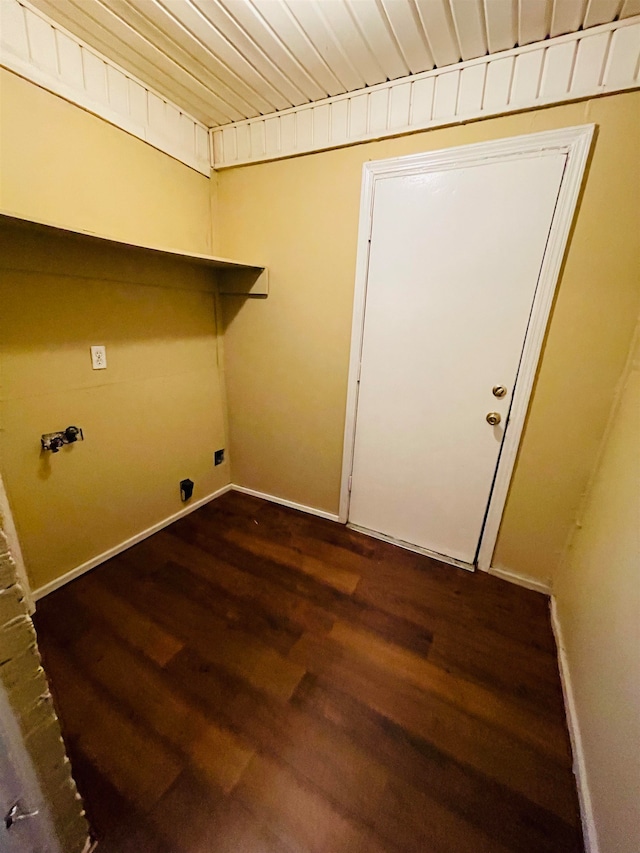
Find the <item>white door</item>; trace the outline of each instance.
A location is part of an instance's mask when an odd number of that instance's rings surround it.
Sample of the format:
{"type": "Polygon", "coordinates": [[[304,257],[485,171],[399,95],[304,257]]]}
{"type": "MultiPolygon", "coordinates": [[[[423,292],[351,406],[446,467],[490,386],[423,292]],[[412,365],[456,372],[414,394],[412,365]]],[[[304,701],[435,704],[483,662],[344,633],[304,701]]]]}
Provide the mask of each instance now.
{"type": "Polygon", "coordinates": [[[470,566],[475,562],[514,393],[523,347],[567,159],[565,152],[552,150],[458,165],[455,161],[425,172],[392,175],[376,181],[373,203],[349,512],[350,524],[470,566]],[[495,386],[506,388],[504,396],[494,396],[495,386]],[[493,426],[486,419],[491,413],[501,421],[493,426]]]}

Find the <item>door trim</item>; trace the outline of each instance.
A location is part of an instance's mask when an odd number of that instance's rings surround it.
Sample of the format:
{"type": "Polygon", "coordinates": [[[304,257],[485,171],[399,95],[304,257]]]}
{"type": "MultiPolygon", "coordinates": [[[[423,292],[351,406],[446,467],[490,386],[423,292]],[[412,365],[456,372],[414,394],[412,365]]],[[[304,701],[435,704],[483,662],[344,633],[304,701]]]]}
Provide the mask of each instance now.
{"type": "Polygon", "coordinates": [[[364,328],[366,294],[376,182],[385,178],[403,176],[529,156],[539,156],[544,152],[566,154],[567,159],[532,308],[511,405],[511,409],[481,537],[476,566],[482,570],[489,571],[505,505],[563,258],[596,125],[590,124],[372,162],[364,163],[357,250],[354,299],[341,484],[339,520],[344,523],[348,521],[358,399],[358,387],[364,328]]]}

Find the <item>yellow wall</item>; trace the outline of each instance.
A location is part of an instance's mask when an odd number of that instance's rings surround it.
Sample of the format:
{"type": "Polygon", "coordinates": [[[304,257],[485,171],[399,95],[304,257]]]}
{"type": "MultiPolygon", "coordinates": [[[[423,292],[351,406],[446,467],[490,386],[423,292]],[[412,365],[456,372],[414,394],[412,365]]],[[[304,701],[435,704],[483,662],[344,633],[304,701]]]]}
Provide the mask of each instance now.
{"type": "Polygon", "coordinates": [[[212,250],[209,179],[121,130],[7,71],[0,69],[0,209],[65,227],[89,230],[102,235],[142,243],[204,253],[212,250]]]}
{"type": "Polygon", "coordinates": [[[0,230],[0,312],[1,404],[0,464],[32,585],[36,589],[182,509],[178,482],[187,476],[196,482],[194,500],[206,496],[228,482],[228,464],[213,468],[213,451],[225,446],[223,399],[217,355],[214,297],[209,271],[180,262],[155,261],[130,250],[88,247],[84,241],[5,227],[0,230]],[[85,440],[54,454],[40,452],[40,435],[73,424],[85,429],[85,440]],[[90,345],[106,344],[108,369],[102,371],[91,370],[90,345]]]}
{"type": "MultiPolygon", "coordinates": [[[[213,469],[212,452],[226,444],[222,371],[217,367],[218,347],[211,273],[182,264],[84,243],[75,238],[56,238],[1,226],[0,231],[0,463],[32,585],[36,589],[181,510],[178,481],[188,476],[196,482],[195,500],[228,483],[228,464],[213,469]],[[39,455],[39,436],[71,424],[84,428],[87,440],[55,455],[39,455]],[[109,369],[95,373],[90,367],[89,346],[106,344],[109,369]]],[[[0,71],[0,209],[65,227],[83,229],[124,240],[200,252],[212,250],[210,180],[127,133],[8,72],[0,71]]]]}
{"type": "Polygon", "coordinates": [[[596,828],[602,852],[635,853],[640,849],[640,823],[637,804],[640,791],[640,598],[638,571],[640,564],[640,337],[613,417],[580,526],[556,582],[556,602],[571,680],[596,828]]]}
{"type": "Polygon", "coordinates": [[[225,347],[234,483],[336,513],[338,504],[362,163],[366,161],[590,122],[598,124],[598,135],[563,275],[495,557],[494,564],[546,581],[553,574],[602,435],[616,379],[621,370],[640,299],[638,276],[638,167],[640,94],[626,93],[596,100],[499,118],[285,160],[222,171],[216,180],[221,250],[230,256],[259,256],[270,268],[270,297],[265,301],[227,300],[225,347]]]}
{"type": "MultiPolygon", "coordinates": [[[[638,225],[638,93],[629,93],[281,161],[220,172],[212,181],[122,131],[5,71],[1,72],[1,208],[66,226],[93,230],[114,237],[199,251],[216,250],[235,257],[259,257],[270,266],[271,294],[266,301],[225,297],[225,344],[234,482],[325,510],[337,511],[343,434],[361,172],[364,161],[588,122],[597,122],[598,134],[506,511],[494,563],[544,581],[553,575],[598,445],[640,299],[636,232],[638,225]]],[[[52,313],[79,347],[73,358],[86,367],[86,349],[100,331],[96,317],[119,329],[127,316],[128,285],[119,295],[98,286],[84,307],[92,317],[52,313]],[[112,297],[121,304],[115,312],[106,309],[112,297]]],[[[11,287],[12,311],[41,327],[31,345],[25,321],[21,348],[39,347],[41,363],[32,360],[22,378],[46,374],[53,362],[43,337],[47,313],[40,310],[35,276],[26,274],[31,283],[19,305],[11,287]]],[[[144,268],[113,256],[113,279],[137,282],[137,295],[150,283],[185,286],[195,276],[164,267],[153,282],[144,268]]],[[[172,300],[209,299],[204,316],[210,317],[211,297],[157,290],[169,315],[199,312],[203,306],[177,309],[172,300]]],[[[213,415],[203,416],[203,444],[209,445],[206,417],[225,419],[219,371],[209,391],[213,415]]],[[[94,259],[75,253],[76,274],[93,281],[104,277],[94,259]]],[[[128,325],[130,351],[150,346],[141,308],[140,327],[128,325]]],[[[167,341],[156,335],[161,362],[180,337],[179,323],[166,323],[167,341]]],[[[59,571],[99,552],[101,545],[64,554],[59,571]]],[[[158,507],[136,525],[125,524],[120,540],[157,519],[158,507]]],[[[35,434],[67,423],[42,425],[44,410],[34,416],[35,434]]],[[[45,570],[33,569],[41,583],[52,576],[54,555],[45,570]]],[[[42,558],[25,542],[26,559],[34,567],[42,558]]],[[[199,355],[182,363],[186,372],[199,370],[199,355]]],[[[205,336],[212,353],[214,329],[211,325],[205,336]]],[[[3,311],[4,326],[12,325],[8,309],[3,311]]],[[[27,534],[16,510],[23,540],[27,534]]],[[[18,489],[7,476],[9,493],[18,489]]],[[[67,277],[65,287],[81,286],[67,277]]],[[[40,277],[46,292],[52,281],[40,277]]]]}

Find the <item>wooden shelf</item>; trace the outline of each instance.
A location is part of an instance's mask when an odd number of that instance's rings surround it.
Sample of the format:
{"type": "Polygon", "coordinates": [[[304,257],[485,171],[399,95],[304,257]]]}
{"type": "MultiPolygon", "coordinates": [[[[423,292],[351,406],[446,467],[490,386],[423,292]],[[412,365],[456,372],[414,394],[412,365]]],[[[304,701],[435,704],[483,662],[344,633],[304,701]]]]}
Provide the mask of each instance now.
{"type": "Polygon", "coordinates": [[[236,260],[168,248],[128,242],[117,238],[107,237],[88,231],[63,227],[48,222],[30,219],[12,212],[0,211],[0,224],[26,227],[67,237],[74,237],[104,245],[109,245],[151,254],[156,257],[179,259],[215,270],[219,294],[224,295],[239,295],[265,298],[268,294],[268,270],[263,266],[244,263],[236,260]]]}

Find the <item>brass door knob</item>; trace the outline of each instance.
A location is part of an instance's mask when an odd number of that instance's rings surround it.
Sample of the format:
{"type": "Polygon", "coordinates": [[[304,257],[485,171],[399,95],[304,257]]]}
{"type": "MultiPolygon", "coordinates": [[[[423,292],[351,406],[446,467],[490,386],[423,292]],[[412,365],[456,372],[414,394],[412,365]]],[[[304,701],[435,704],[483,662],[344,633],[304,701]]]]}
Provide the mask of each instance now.
{"type": "Polygon", "coordinates": [[[506,387],[501,385],[497,385],[493,387],[492,392],[495,397],[500,398],[504,397],[506,395],[507,391],[506,387]]]}
{"type": "Polygon", "coordinates": [[[486,415],[486,419],[489,424],[493,426],[498,425],[501,421],[501,417],[499,413],[495,412],[491,412],[486,415]]]}

